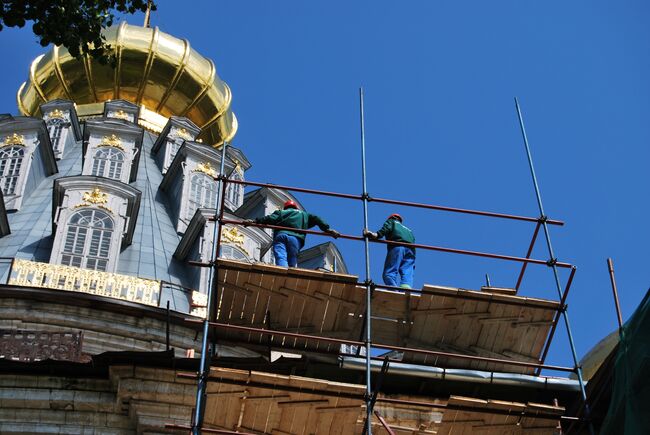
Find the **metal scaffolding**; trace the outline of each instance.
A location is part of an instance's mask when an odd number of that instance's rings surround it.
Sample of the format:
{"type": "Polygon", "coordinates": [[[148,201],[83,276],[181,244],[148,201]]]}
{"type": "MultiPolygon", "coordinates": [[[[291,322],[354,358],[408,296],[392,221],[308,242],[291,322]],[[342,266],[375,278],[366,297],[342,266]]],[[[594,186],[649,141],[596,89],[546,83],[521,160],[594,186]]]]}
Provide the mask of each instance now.
{"type": "MultiPolygon", "coordinates": [[[[202,346],[199,372],[194,376],[197,380],[196,406],[191,426],[168,425],[169,428],[188,429],[194,434],[201,434],[206,398],[206,391],[210,373],[210,360],[213,355],[215,339],[220,330],[230,330],[252,332],[268,336],[275,335],[354,346],[358,349],[365,348],[365,367],[366,391],[362,399],[366,406],[364,433],[371,435],[373,414],[388,433],[392,432],[388,424],[373,408],[377,399],[378,387],[372,385],[371,360],[388,361],[371,355],[373,349],[378,349],[461,360],[504,364],[509,366],[534,368],[537,376],[543,369],[576,373],[588,421],[589,409],[586,399],[585,386],[577,357],[567,312],[566,302],[577,268],[569,263],[557,261],[552,247],[549,229],[549,225],[562,226],[562,221],[550,219],[545,215],[529,146],[518,101],[514,99],[540,213],[540,217],[532,217],[411,202],[373,197],[368,194],[366,182],[366,156],[363,93],[361,88],[359,92],[360,112],[360,129],[362,194],[357,195],[251,181],[232,180],[224,173],[227,143],[222,146],[221,164],[217,202],[218,206],[212,219],[215,223],[213,233],[213,254],[209,262],[188,261],[190,265],[209,268],[207,316],[204,320],[186,319],[202,328],[202,346]],[[270,328],[257,328],[214,321],[219,294],[218,275],[221,234],[224,225],[243,225],[242,221],[224,218],[224,202],[229,184],[270,188],[358,201],[363,204],[363,230],[368,230],[368,204],[372,202],[486,217],[534,223],[535,228],[525,257],[422,244],[412,244],[373,239],[343,233],[338,238],[364,242],[365,279],[356,284],[365,289],[366,306],[364,316],[363,339],[352,340],[274,330],[270,328]],[[403,288],[377,284],[372,281],[370,271],[370,243],[402,245],[420,249],[520,263],[521,269],[514,288],[519,289],[528,264],[549,266],[553,274],[559,300],[541,356],[537,362],[498,358],[391,345],[372,341],[371,308],[374,289],[406,292],[403,288]],[[574,363],[573,367],[550,365],[544,363],[561,316],[564,320],[574,363]],[[531,258],[541,227],[544,233],[549,256],[548,260],[531,258]],[[558,269],[569,269],[569,276],[562,286],[558,269]]],[[[246,223],[246,225],[276,230],[287,229],[300,233],[331,237],[329,234],[318,231],[296,229],[264,224],[246,223]]],[[[437,295],[436,290],[420,289],[408,289],[409,293],[437,295]]],[[[205,429],[206,433],[240,434],[245,433],[225,430],[205,429]]],[[[473,295],[459,295],[451,297],[471,299],[473,295]]]]}

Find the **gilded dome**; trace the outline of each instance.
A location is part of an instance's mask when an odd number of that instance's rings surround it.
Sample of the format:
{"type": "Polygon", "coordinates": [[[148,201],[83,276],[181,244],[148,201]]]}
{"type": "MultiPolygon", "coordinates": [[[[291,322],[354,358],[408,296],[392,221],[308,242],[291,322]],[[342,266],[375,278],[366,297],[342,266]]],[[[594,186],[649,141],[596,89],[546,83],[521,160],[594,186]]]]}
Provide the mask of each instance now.
{"type": "Polygon", "coordinates": [[[139,124],[159,132],[171,115],[187,117],[201,128],[200,139],[205,143],[218,145],[233,138],[237,129],[237,120],[230,108],[232,95],[230,89],[217,75],[214,63],[191,48],[189,42],[162,32],[157,28],[148,28],[129,25],[124,22],[105,30],[106,40],[113,48],[117,61],[116,68],[101,64],[88,57],[78,61],[64,48],[55,46],[49,52],[36,58],[31,64],[28,80],[20,86],[17,97],[18,106],[23,115],[32,116],[38,114],[40,104],[58,98],[75,101],[80,116],[101,113],[101,103],[115,99],[122,99],[141,105],[139,124]]]}

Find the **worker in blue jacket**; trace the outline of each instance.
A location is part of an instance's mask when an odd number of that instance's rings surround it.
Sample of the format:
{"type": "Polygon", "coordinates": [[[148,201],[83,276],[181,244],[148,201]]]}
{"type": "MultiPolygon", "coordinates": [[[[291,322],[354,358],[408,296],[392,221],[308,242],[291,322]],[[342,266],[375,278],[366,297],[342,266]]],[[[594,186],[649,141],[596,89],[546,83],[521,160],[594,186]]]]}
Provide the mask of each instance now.
{"type": "MultiPolygon", "coordinates": [[[[415,248],[407,246],[388,244],[383,274],[384,283],[389,286],[408,288],[412,288],[415,263],[415,248]]],[[[392,214],[387,219],[380,230],[375,233],[364,229],[364,235],[372,239],[379,239],[383,237],[388,241],[407,243],[414,243],[415,239],[411,230],[403,224],[403,218],[398,214],[392,214]]]]}

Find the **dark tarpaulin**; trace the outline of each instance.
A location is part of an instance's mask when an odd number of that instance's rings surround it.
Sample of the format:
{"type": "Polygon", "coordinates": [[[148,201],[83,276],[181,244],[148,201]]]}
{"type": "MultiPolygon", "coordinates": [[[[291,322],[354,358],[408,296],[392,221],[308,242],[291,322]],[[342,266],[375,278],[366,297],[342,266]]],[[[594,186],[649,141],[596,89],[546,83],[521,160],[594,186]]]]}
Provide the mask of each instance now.
{"type": "Polygon", "coordinates": [[[650,434],[650,289],[632,316],[623,327],[614,369],[614,381],[610,406],[601,430],[601,434],[650,434]]]}

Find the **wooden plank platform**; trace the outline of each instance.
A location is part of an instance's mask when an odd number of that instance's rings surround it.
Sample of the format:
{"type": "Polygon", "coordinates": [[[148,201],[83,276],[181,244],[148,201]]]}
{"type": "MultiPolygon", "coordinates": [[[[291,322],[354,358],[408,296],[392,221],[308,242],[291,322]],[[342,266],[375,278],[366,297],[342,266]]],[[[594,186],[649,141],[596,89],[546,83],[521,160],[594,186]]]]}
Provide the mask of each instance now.
{"type": "Polygon", "coordinates": [[[555,434],[564,411],[563,407],[531,403],[522,403],[484,400],[455,396],[450,396],[448,403],[449,408],[445,412],[441,422],[435,427],[437,435],[446,435],[450,434],[459,435],[467,434],[500,435],[541,434],[555,434]],[[462,410],[454,410],[453,407],[461,408],[462,410]]]}
{"type": "MultiPolygon", "coordinates": [[[[218,279],[219,299],[217,322],[252,327],[354,340],[358,339],[362,323],[359,319],[365,309],[364,294],[356,289],[357,280],[355,276],[292,268],[286,268],[263,264],[251,264],[219,259],[218,279]]],[[[307,351],[321,351],[338,354],[340,345],[327,342],[288,337],[281,335],[270,336],[259,333],[232,331],[219,329],[219,338],[227,340],[265,346],[274,346],[307,351]]]]}
{"type": "MultiPolygon", "coordinates": [[[[529,362],[538,361],[559,302],[498,293],[425,285],[423,289],[426,293],[387,291],[377,289],[373,292],[372,313],[373,343],[529,362]]],[[[359,341],[363,328],[363,315],[365,311],[365,288],[357,285],[359,279],[355,276],[293,268],[286,268],[263,264],[252,264],[220,259],[218,276],[219,298],[217,321],[229,324],[359,341]]],[[[288,337],[280,333],[270,336],[259,333],[219,329],[219,339],[257,346],[280,347],[306,352],[320,351],[338,354],[340,346],[320,340],[288,337]]],[[[532,373],[535,369],[498,363],[463,360],[412,353],[405,353],[403,362],[430,364],[438,366],[521,373],[532,373]]]]}
{"type": "MultiPolygon", "coordinates": [[[[363,396],[366,388],[362,385],[341,383],[310,378],[222,368],[211,368],[209,379],[204,427],[260,434],[317,435],[357,435],[362,433],[365,415],[363,396]]],[[[404,395],[389,397],[404,403],[384,402],[381,394],[375,408],[396,433],[441,434],[480,432],[488,435],[529,433],[552,434],[565,408],[540,404],[490,401],[454,396],[442,400],[404,395]]],[[[382,434],[387,433],[373,417],[373,433],[382,434]]]]}
{"type": "Polygon", "coordinates": [[[360,415],[364,413],[363,395],[365,390],[363,385],[347,384],[302,377],[277,375],[263,372],[252,372],[232,369],[212,368],[208,385],[205,419],[205,427],[221,428],[236,431],[267,434],[337,434],[356,433],[354,428],[360,415]]]}
{"type": "MultiPolygon", "coordinates": [[[[425,285],[422,290],[436,294],[425,294],[376,290],[373,295],[372,316],[373,342],[415,348],[529,362],[537,362],[549,331],[558,303],[552,301],[445,287],[425,285]]],[[[533,368],[511,366],[499,363],[460,360],[450,358],[406,353],[403,362],[430,364],[442,367],[458,367],[492,371],[504,371],[520,373],[533,373],[533,368]]]]}

